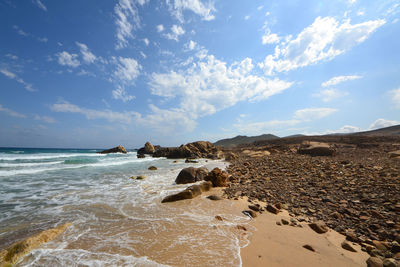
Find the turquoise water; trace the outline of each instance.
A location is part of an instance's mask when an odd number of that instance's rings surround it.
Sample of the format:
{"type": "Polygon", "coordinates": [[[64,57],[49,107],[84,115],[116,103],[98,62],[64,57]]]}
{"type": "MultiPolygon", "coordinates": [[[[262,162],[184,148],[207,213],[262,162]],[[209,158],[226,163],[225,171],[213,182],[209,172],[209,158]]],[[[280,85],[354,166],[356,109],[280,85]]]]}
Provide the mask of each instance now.
{"type": "Polygon", "coordinates": [[[73,223],[62,236],[35,250],[17,264],[24,266],[158,266],[164,265],[177,266],[241,266],[239,248],[247,243],[246,238],[234,230],[236,225],[246,223],[248,219],[235,210],[230,201],[211,202],[203,196],[179,203],[161,204],[161,199],[167,195],[184,189],[188,185],[175,185],[174,180],[181,169],[190,166],[225,166],[222,161],[212,161],[201,160],[196,164],[186,164],[183,159],[176,163],[166,158],[150,158],[138,159],[135,151],[124,154],[96,154],[97,150],[69,149],[40,149],[0,148],[0,251],[17,241],[43,230],[68,222],[73,223]],[[145,180],[131,180],[130,176],[145,175],[145,180]],[[222,222],[214,220],[217,214],[227,219],[222,222]],[[157,167],[157,171],[149,171],[148,167],[153,165],[157,167]]]}

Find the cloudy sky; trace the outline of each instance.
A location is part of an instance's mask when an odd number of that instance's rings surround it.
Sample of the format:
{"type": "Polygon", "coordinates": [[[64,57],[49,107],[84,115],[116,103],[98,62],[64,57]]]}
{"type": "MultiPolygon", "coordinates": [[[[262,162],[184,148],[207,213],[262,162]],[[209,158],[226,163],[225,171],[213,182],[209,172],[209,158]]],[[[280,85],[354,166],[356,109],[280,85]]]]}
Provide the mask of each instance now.
{"type": "Polygon", "coordinates": [[[282,136],[301,133],[316,134],[365,130],[400,124],[400,4],[398,0],[367,1],[362,0],[312,1],[288,0],[249,1],[237,0],[226,1],[210,0],[101,0],[69,1],[32,0],[20,1],[0,0],[0,146],[49,147],[108,147],[120,144],[133,148],[142,146],[145,141],[163,145],[176,145],[197,140],[215,140],[238,135],[255,135],[270,133],[282,136]]]}

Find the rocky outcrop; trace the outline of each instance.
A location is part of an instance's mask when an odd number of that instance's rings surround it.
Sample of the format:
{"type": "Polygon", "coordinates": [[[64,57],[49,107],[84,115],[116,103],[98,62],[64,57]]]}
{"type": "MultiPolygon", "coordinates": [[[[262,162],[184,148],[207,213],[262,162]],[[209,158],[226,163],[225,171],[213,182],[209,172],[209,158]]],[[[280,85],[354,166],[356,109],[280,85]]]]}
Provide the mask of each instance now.
{"type": "Polygon", "coordinates": [[[117,153],[122,153],[126,154],[127,152],[125,148],[123,146],[119,145],[119,146],[106,150],[104,150],[100,152],[97,153],[101,154],[117,153]]]}
{"type": "Polygon", "coordinates": [[[202,158],[216,159],[224,157],[222,151],[211,143],[207,141],[199,141],[190,143],[177,147],[167,147],[153,146],[153,150],[150,143],[146,143],[145,147],[138,150],[138,154],[151,154],[155,157],[164,157],[172,159],[183,158],[191,158],[189,159],[202,158]]]}
{"type": "Polygon", "coordinates": [[[219,168],[215,168],[210,172],[209,172],[207,176],[204,179],[204,180],[209,181],[211,181],[214,187],[223,187],[227,186],[228,178],[228,174],[220,169],[219,168]]]}
{"type": "Polygon", "coordinates": [[[298,150],[299,155],[300,154],[307,154],[313,156],[332,156],[335,154],[335,150],[328,143],[316,142],[312,142],[304,141],[300,146],[298,150]]]}
{"type": "Polygon", "coordinates": [[[227,153],[225,156],[225,160],[228,161],[234,160],[238,158],[238,157],[235,153],[231,152],[227,153]]]}
{"type": "Polygon", "coordinates": [[[11,265],[15,263],[21,258],[37,247],[54,239],[66,230],[72,223],[66,223],[64,224],[52,229],[46,230],[40,233],[30,237],[22,241],[16,243],[4,250],[0,251],[0,266],[4,266],[11,265]]]}
{"type": "Polygon", "coordinates": [[[212,184],[209,182],[203,182],[200,184],[198,184],[190,186],[184,190],[176,194],[170,195],[166,197],[161,201],[162,203],[173,202],[187,199],[191,199],[196,197],[200,195],[204,192],[208,191],[212,188],[212,184]]]}
{"type": "Polygon", "coordinates": [[[205,168],[204,167],[200,168],[189,167],[181,170],[177,177],[175,181],[176,184],[181,184],[192,183],[203,180],[207,176],[208,172],[209,171],[205,168]]]}

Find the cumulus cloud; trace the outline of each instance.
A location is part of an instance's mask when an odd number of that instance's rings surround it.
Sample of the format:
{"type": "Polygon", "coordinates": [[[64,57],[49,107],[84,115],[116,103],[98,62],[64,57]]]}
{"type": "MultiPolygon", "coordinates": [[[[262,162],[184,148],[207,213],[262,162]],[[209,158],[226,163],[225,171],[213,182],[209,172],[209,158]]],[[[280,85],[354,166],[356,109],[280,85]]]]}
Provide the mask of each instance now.
{"type": "Polygon", "coordinates": [[[207,2],[209,3],[204,3],[204,1],[198,0],[167,0],[167,4],[170,10],[175,17],[182,23],[184,22],[183,11],[188,10],[193,12],[198,15],[204,20],[209,21],[215,19],[214,13],[216,10],[212,1],[207,2]]]}
{"type": "Polygon", "coordinates": [[[0,112],[3,112],[9,115],[10,116],[18,118],[26,118],[27,116],[25,115],[12,110],[4,107],[0,104],[0,112]]]}
{"type": "Polygon", "coordinates": [[[346,92],[341,91],[334,88],[328,88],[330,89],[325,89],[320,91],[320,92],[313,94],[314,97],[318,97],[322,99],[323,102],[329,102],[335,99],[348,95],[348,93],[346,92]]]}
{"type": "Polygon", "coordinates": [[[324,87],[328,87],[336,85],[344,82],[359,79],[364,77],[357,75],[349,75],[347,76],[338,76],[334,77],[329,80],[322,83],[321,86],[324,87]]]}
{"type": "Polygon", "coordinates": [[[6,69],[0,69],[0,73],[1,73],[7,77],[14,80],[23,85],[26,90],[32,92],[37,91],[33,88],[32,84],[26,82],[16,74],[6,69]]]}
{"type": "Polygon", "coordinates": [[[324,117],[331,115],[333,113],[338,111],[337,109],[329,108],[304,108],[306,109],[302,109],[295,111],[294,116],[294,118],[303,121],[310,121],[323,118],[324,117]]]}
{"type": "Polygon", "coordinates": [[[388,127],[400,124],[400,121],[390,120],[388,120],[381,118],[375,121],[370,125],[369,130],[372,130],[382,128],[388,127]]]}
{"type": "Polygon", "coordinates": [[[82,43],[76,42],[76,44],[80,49],[80,51],[82,55],[84,62],[89,64],[94,62],[97,58],[89,49],[86,45],[82,43]]]}
{"type": "Polygon", "coordinates": [[[141,22],[138,9],[136,4],[143,5],[149,2],[148,0],[119,0],[119,2],[115,5],[114,10],[116,17],[115,23],[117,27],[117,31],[116,35],[117,39],[116,49],[120,49],[126,47],[129,39],[133,38],[133,31],[141,27],[141,22]]]}
{"type": "Polygon", "coordinates": [[[396,107],[400,109],[400,88],[390,91],[390,94],[392,98],[392,102],[394,103],[396,107]]]}
{"type": "Polygon", "coordinates": [[[58,58],[58,62],[60,65],[67,66],[75,68],[79,66],[80,65],[80,61],[76,58],[78,58],[78,55],[76,54],[71,54],[65,51],[64,51],[57,54],[56,55],[58,58]]]}
{"type": "Polygon", "coordinates": [[[164,26],[161,24],[156,26],[157,32],[160,32],[164,31],[164,26]]]}
{"type": "Polygon", "coordinates": [[[131,58],[118,57],[117,69],[114,73],[114,76],[118,78],[119,81],[124,83],[127,82],[131,82],[135,80],[139,75],[142,68],[142,67],[135,59],[131,58]]]}
{"type": "Polygon", "coordinates": [[[119,87],[112,91],[112,95],[114,99],[118,99],[124,101],[122,102],[127,102],[132,100],[135,99],[135,96],[129,95],[124,87],[120,86],[119,87]]]}
{"type": "Polygon", "coordinates": [[[152,94],[167,98],[178,98],[180,101],[180,108],[193,118],[213,114],[218,111],[234,105],[240,101],[258,101],[266,99],[273,95],[280,93],[290,87],[293,83],[277,79],[267,79],[262,76],[256,76],[251,73],[254,67],[251,59],[247,58],[240,62],[235,63],[229,66],[224,62],[217,59],[212,55],[207,55],[201,60],[184,70],[180,71],[171,71],[167,73],[153,73],[149,83],[152,94]]]}
{"type": "Polygon", "coordinates": [[[167,39],[169,39],[174,40],[178,42],[179,40],[179,36],[184,34],[185,33],[184,29],[180,26],[176,25],[173,25],[171,28],[171,32],[164,35],[167,39]]]}
{"type": "Polygon", "coordinates": [[[144,42],[146,46],[148,46],[150,42],[147,38],[144,38],[143,41],[144,42]]]}
{"type": "Polygon", "coordinates": [[[271,75],[278,72],[288,71],[307,66],[312,65],[324,60],[331,60],[337,56],[347,51],[358,44],[364,42],[372,33],[386,22],[385,20],[373,20],[357,24],[351,24],[349,19],[341,23],[332,17],[317,17],[313,23],[298,34],[296,38],[289,36],[280,40],[279,44],[275,47],[275,51],[273,55],[268,55],[263,62],[258,65],[265,70],[266,75],[271,75]]]}
{"type": "Polygon", "coordinates": [[[84,115],[87,119],[91,120],[98,119],[104,119],[111,122],[118,122],[128,124],[132,122],[136,118],[141,116],[136,112],[116,112],[108,109],[104,110],[99,110],[83,108],[65,101],[51,105],[51,110],[55,112],[76,113],[84,115]]]}

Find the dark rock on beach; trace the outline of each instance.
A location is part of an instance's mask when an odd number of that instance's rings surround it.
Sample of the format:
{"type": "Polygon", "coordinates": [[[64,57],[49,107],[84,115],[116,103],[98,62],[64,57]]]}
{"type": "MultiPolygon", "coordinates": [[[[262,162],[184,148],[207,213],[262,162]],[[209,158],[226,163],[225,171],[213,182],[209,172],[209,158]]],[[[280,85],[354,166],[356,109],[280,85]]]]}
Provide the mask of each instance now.
{"type": "Polygon", "coordinates": [[[191,199],[196,197],[202,194],[202,192],[205,192],[210,190],[212,186],[210,182],[203,182],[200,184],[198,184],[190,186],[184,190],[176,194],[170,195],[166,197],[161,201],[162,203],[179,201],[180,200],[191,199]]]}
{"type": "Polygon", "coordinates": [[[228,179],[228,174],[220,169],[219,168],[215,168],[210,172],[208,174],[204,179],[204,180],[209,181],[211,181],[214,187],[224,187],[227,185],[228,179]]]}
{"type": "Polygon", "coordinates": [[[97,153],[101,154],[117,153],[122,153],[126,154],[127,152],[125,148],[123,146],[119,145],[119,146],[106,150],[104,150],[100,152],[97,153]]]}
{"type": "Polygon", "coordinates": [[[177,177],[175,181],[176,184],[181,184],[192,183],[203,180],[207,176],[208,172],[209,171],[205,168],[204,167],[200,168],[189,167],[181,170],[177,177]]]}

